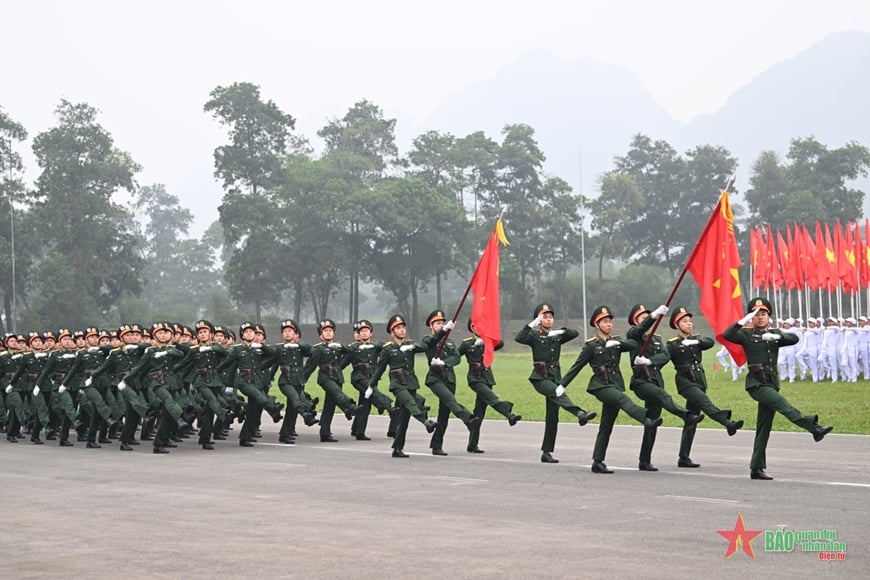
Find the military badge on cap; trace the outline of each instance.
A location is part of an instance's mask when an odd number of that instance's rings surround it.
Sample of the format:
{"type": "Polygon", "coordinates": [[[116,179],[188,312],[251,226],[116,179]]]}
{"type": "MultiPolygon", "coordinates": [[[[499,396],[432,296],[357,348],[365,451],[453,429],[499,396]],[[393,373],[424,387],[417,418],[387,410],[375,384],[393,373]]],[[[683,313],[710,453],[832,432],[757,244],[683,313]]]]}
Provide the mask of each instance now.
{"type": "Polygon", "coordinates": [[[388,333],[392,333],[393,329],[397,326],[406,324],[402,316],[400,315],[394,315],[389,318],[387,324],[386,328],[388,333]]]}
{"type": "Polygon", "coordinates": [[[554,310],[546,303],[541,303],[536,307],[534,311],[533,318],[536,318],[542,314],[547,313],[554,314],[554,310]]]}
{"type": "Polygon", "coordinates": [[[628,318],[628,322],[630,326],[634,326],[638,324],[638,319],[641,314],[646,313],[650,315],[651,311],[641,304],[636,304],[630,311],[628,318]]]}
{"type": "Polygon", "coordinates": [[[670,318],[670,327],[673,329],[677,329],[677,325],[681,319],[686,317],[686,316],[690,317],[694,316],[684,307],[680,307],[675,309],[670,318]]]}
{"type": "Polygon", "coordinates": [[[597,328],[598,323],[605,318],[612,318],[612,314],[610,310],[607,306],[600,306],[594,311],[590,320],[590,325],[597,328]]]}
{"type": "Polygon", "coordinates": [[[320,333],[326,328],[331,328],[335,331],[335,322],[330,319],[324,319],[318,323],[318,333],[320,333]]]}
{"type": "Polygon", "coordinates": [[[357,330],[362,330],[363,328],[367,328],[371,331],[373,331],[373,326],[371,322],[367,320],[364,319],[357,321],[356,326],[357,330]]]}
{"type": "Polygon", "coordinates": [[[446,319],[445,315],[444,315],[443,311],[439,310],[433,310],[428,316],[426,320],[426,325],[431,326],[433,322],[439,321],[445,321],[446,319]]]}

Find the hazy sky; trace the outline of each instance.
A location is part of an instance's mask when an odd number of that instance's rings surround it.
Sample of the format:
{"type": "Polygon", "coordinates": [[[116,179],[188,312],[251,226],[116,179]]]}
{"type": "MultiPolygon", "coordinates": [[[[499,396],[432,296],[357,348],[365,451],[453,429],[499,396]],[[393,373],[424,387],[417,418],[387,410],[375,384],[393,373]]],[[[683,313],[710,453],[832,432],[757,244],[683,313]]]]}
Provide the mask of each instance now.
{"type": "MultiPolygon", "coordinates": [[[[776,63],[794,56],[831,32],[849,30],[870,31],[869,0],[703,2],[682,0],[588,2],[442,0],[438,2],[373,0],[304,2],[254,1],[42,1],[0,0],[0,79],[0,106],[34,136],[54,124],[53,110],[61,98],[88,103],[101,110],[100,122],[145,170],[137,177],[140,184],[162,183],[197,213],[197,231],[216,218],[215,200],[220,188],[201,186],[212,170],[212,150],[224,141],[224,132],[202,109],[212,88],[245,80],[260,85],[262,96],[297,118],[297,129],[310,138],[329,118],[341,117],[354,102],[366,97],[402,123],[420,125],[452,95],[473,82],[492,78],[499,70],[530,50],[544,48],[563,61],[592,58],[631,69],[651,95],[678,120],[687,121],[699,114],[715,112],[734,91],[776,63]]],[[[39,170],[28,153],[28,178],[33,179],[39,170]]]]}

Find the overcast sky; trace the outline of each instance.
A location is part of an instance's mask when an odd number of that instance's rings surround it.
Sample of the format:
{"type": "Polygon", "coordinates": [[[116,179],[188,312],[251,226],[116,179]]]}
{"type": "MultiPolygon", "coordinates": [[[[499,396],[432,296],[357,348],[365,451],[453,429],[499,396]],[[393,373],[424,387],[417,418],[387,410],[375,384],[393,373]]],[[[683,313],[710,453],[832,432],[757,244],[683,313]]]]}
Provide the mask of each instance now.
{"type": "MultiPolygon", "coordinates": [[[[870,31],[870,0],[735,0],[717,3],[680,0],[587,2],[442,0],[438,2],[370,0],[320,2],[113,0],[42,1],[0,0],[0,60],[0,106],[34,136],[54,124],[53,110],[61,98],[92,104],[101,111],[100,122],[145,170],[137,177],[140,184],[162,183],[197,213],[197,231],[218,215],[200,208],[195,196],[215,196],[214,191],[195,191],[212,168],[211,152],[225,139],[220,127],[201,110],[212,88],[245,80],[260,85],[262,96],[297,118],[297,130],[309,137],[330,118],[341,117],[354,102],[366,98],[383,108],[386,116],[420,125],[452,95],[475,81],[492,78],[500,69],[531,50],[544,48],[563,61],[591,58],[629,68],[656,100],[680,122],[718,109],[734,91],[776,63],[794,56],[833,31],[870,31]]],[[[32,180],[39,171],[28,154],[28,177],[32,180]]]]}

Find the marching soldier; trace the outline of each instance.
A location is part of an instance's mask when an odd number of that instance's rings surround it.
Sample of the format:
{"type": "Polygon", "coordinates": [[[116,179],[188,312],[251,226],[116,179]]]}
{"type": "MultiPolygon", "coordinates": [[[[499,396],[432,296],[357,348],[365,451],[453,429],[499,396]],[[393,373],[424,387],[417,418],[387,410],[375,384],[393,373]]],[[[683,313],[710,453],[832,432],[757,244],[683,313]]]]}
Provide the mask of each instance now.
{"type": "Polygon", "coordinates": [[[217,371],[218,362],[227,355],[227,351],[218,343],[214,341],[214,326],[209,320],[198,320],[195,325],[197,344],[191,347],[188,355],[192,361],[192,376],[191,385],[204,404],[200,412],[199,418],[200,430],[198,442],[204,450],[214,450],[214,444],[211,437],[215,418],[222,425],[233,418],[229,410],[220,403],[219,395],[224,388],[217,371]]]}
{"type": "MultiPolygon", "coordinates": [[[[110,346],[100,346],[99,330],[93,326],[84,330],[84,336],[86,343],[86,348],[79,350],[76,359],[63,380],[63,385],[70,386],[81,380],[83,374],[84,380],[79,387],[91,409],[87,434],[87,449],[100,448],[102,443],[110,443],[110,440],[101,438],[97,442],[97,436],[104,424],[110,424],[114,421],[112,410],[106,403],[105,394],[108,386],[105,382],[103,377],[91,378],[92,373],[103,364],[111,348],[110,346]]],[[[84,402],[80,400],[80,406],[84,406],[84,402]]]]}
{"type": "Polygon", "coordinates": [[[63,384],[64,380],[77,357],[75,342],[69,329],[59,329],[57,336],[60,346],[49,355],[46,365],[37,380],[37,384],[43,389],[50,389],[50,406],[61,418],[59,433],[59,446],[67,447],[75,445],[68,440],[71,426],[79,421],[78,404],[78,389],[69,389],[63,384]]]}
{"type": "Polygon", "coordinates": [[[430,447],[433,455],[446,456],[447,454],[443,449],[443,439],[447,429],[450,412],[463,421],[470,432],[480,424],[480,418],[475,416],[455,399],[456,381],[454,368],[461,360],[457,347],[451,340],[445,341],[440,356],[436,357],[439,345],[447,333],[455,325],[451,319],[448,323],[442,310],[435,310],[429,314],[426,321],[432,333],[422,339],[430,366],[424,382],[440,400],[437,418],[438,425],[430,441],[430,447]]]}
{"type": "MultiPolygon", "coordinates": [[[[282,336],[285,342],[275,345],[274,370],[280,372],[278,383],[279,388],[287,400],[287,409],[279,433],[279,442],[287,444],[294,444],[293,426],[296,414],[301,414],[306,425],[311,427],[319,422],[316,416],[316,407],[317,399],[312,400],[304,390],[305,382],[303,374],[303,359],[311,355],[311,346],[299,341],[300,335],[296,321],[288,319],[281,323],[282,336]]],[[[275,376],[273,371],[270,376],[275,376]]]]}
{"type": "Polygon", "coordinates": [[[392,402],[388,396],[380,391],[371,387],[369,383],[374,366],[382,347],[373,343],[372,338],[373,326],[368,320],[360,320],[354,325],[355,341],[350,346],[350,352],[344,358],[342,362],[342,369],[349,365],[352,367],[351,378],[351,383],[359,393],[358,403],[361,409],[355,415],[350,434],[358,440],[371,440],[366,434],[368,419],[373,406],[382,414],[392,408],[392,402]]]}
{"type": "MultiPolygon", "coordinates": [[[[481,421],[470,430],[467,448],[468,453],[485,453],[478,445],[479,441],[480,429],[488,406],[505,416],[512,427],[520,420],[521,416],[512,412],[514,404],[510,401],[502,400],[494,393],[493,386],[496,384],[492,370],[484,364],[484,344],[482,339],[476,334],[471,319],[468,320],[468,329],[473,335],[459,344],[459,354],[466,357],[468,364],[467,380],[469,387],[476,395],[473,414],[481,421]]],[[[499,341],[495,346],[495,350],[500,350],[504,345],[504,341],[499,341]]]]}
{"type": "Polygon", "coordinates": [[[833,430],[832,426],[819,425],[817,415],[804,415],[790,404],[779,392],[780,388],[777,363],[779,347],[797,343],[797,336],[770,327],[771,305],[767,299],[759,297],[750,300],[748,314],[723,332],[725,339],[742,346],[746,354],[748,372],[745,382],[747,392],[758,404],[757,422],[753,452],[750,464],[750,478],[760,480],[774,479],[766,473],[766,449],[775,412],[779,412],[795,424],[810,432],[817,443],[833,430]],[[751,328],[743,327],[751,322],[751,328]]]}
{"type": "Polygon", "coordinates": [[[343,411],[347,420],[351,420],[360,409],[342,390],[344,378],[341,368],[341,361],[344,356],[349,353],[350,349],[334,341],[335,323],[329,319],[323,319],[318,326],[318,331],[321,341],[312,347],[310,355],[303,370],[303,376],[306,382],[316,369],[318,369],[317,382],[323,389],[325,393],[324,405],[320,417],[320,442],[337,442],[331,431],[331,424],[336,405],[343,411]]]}
{"type": "Polygon", "coordinates": [[[591,469],[593,473],[609,474],[613,473],[604,462],[613,426],[620,409],[624,411],[637,421],[644,425],[646,431],[657,428],[662,422],[660,417],[653,418],[647,415],[647,410],[635,404],[625,393],[625,386],[619,365],[621,353],[640,348],[635,341],[612,336],[613,320],[610,308],[601,305],[592,314],[590,325],[597,330],[597,335],[587,340],[575,362],[563,378],[559,386],[563,389],[574,379],[582,368],[588,364],[593,372],[586,390],[602,402],[602,414],[593,454],[593,461],[591,469]]]}
{"type": "Polygon", "coordinates": [[[423,346],[406,340],[406,323],[401,315],[392,315],[385,326],[393,339],[383,345],[370,381],[371,388],[375,390],[383,373],[389,371],[389,390],[393,395],[399,411],[396,415],[392,457],[397,458],[408,458],[407,454],[403,452],[410,418],[413,417],[425,426],[428,433],[433,433],[437,427],[437,422],[430,420],[425,412],[418,405],[416,392],[419,388],[419,382],[414,370],[414,353],[426,351],[423,346]]]}
{"type": "Polygon", "coordinates": [[[21,426],[26,423],[29,416],[26,398],[25,385],[15,386],[14,379],[22,373],[24,366],[24,356],[16,334],[8,333],[4,336],[3,345],[7,349],[0,354],[0,376],[2,380],[0,386],[5,392],[5,402],[9,415],[7,423],[7,442],[16,443],[18,438],[21,438],[21,426]]]}
{"type": "MultiPolygon", "coordinates": [[[[721,410],[711,400],[707,394],[707,383],[702,361],[702,351],[711,349],[715,344],[714,339],[693,334],[692,315],[683,306],[675,309],[670,318],[670,327],[678,331],[678,335],[667,342],[667,347],[676,372],[676,383],[679,394],[686,399],[686,409],[695,414],[702,412],[715,421],[726,427],[729,436],[733,436],[743,425],[743,420],[731,421],[731,410],[721,410]]],[[[697,468],[701,465],[691,460],[690,454],[696,430],[696,426],[687,424],[683,426],[678,462],[678,467],[687,468],[697,468]]]]}
{"type": "MultiPolygon", "coordinates": [[[[663,305],[651,312],[638,303],[630,312],[628,322],[631,327],[625,336],[639,345],[630,352],[633,363],[633,372],[629,387],[645,404],[647,416],[653,419],[660,417],[663,408],[682,419],[686,425],[694,426],[703,419],[703,415],[693,414],[676,404],[665,388],[661,368],[670,361],[670,356],[659,335],[653,335],[645,352],[641,356],[640,349],[655,321],[668,312],[668,307],[663,305]]],[[[644,431],[639,458],[639,471],[655,471],[659,470],[651,462],[651,456],[657,433],[657,428],[651,428],[644,431]]]]}
{"type": "Polygon", "coordinates": [[[31,332],[26,340],[31,352],[25,353],[19,381],[23,381],[25,392],[32,392],[32,415],[34,419],[31,435],[31,442],[35,444],[44,444],[39,435],[44,426],[48,431],[50,423],[49,406],[50,389],[43,390],[39,384],[38,379],[48,362],[48,353],[44,352],[44,346],[42,335],[37,332],[31,332]]]}
{"type": "Polygon", "coordinates": [[[554,329],[554,311],[548,304],[542,303],[536,307],[533,314],[535,318],[518,332],[515,338],[517,342],[527,345],[532,349],[533,370],[529,380],[536,391],[546,398],[545,427],[541,450],[542,450],[541,463],[559,463],[551,454],[554,450],[558,426],[558,416],[560,407],[578,418],[579,426],[584,426],[598,414],[594,412],[587,412],[578,406],[566,395],[561,383],[560,357],[562,344],[578,337],[579,331],[566,328],[554,329]]]}

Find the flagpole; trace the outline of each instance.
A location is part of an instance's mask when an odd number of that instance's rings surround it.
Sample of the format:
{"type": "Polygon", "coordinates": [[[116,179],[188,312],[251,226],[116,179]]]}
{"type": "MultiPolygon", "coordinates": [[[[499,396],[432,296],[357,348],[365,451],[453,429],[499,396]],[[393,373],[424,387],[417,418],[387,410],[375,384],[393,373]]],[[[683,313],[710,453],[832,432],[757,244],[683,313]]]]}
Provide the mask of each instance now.
{"type": "MultiPolygon", "coordinates": [[[[720,193],[720,197],[707,223],[698,238],[675,283],[664,304],[665,306],[669,306],[688,270],[688,267],[697,253],[700,243],[704,238],[714,222],[718,212],[721,211],[721,203],[722,193],[729,191],[736,178],[736,174],[730,177],[727,181],[724,191],[720,193]]],[[[659,317],[654,322],[644,341],[637,356],[642,356],[650,343],[654,335],[657,328],[663,317],[659,317]]]]}
{"type": "MultiPolygon", "coordinates": [[[[454,314],[451,320],[455,325],[455,323],[471,290],[473,283],[482,263],[483,253],[469,281],[466,289],[454,314]]],[[[452,330],[447,330],[439,343],[433,358],[439,358],[445,346],[447,340],[452,330]]],[[[499,223],[502,219],[507,209],[503,208],[500,213],[490,237],[495,234],[499,223]]]]}

